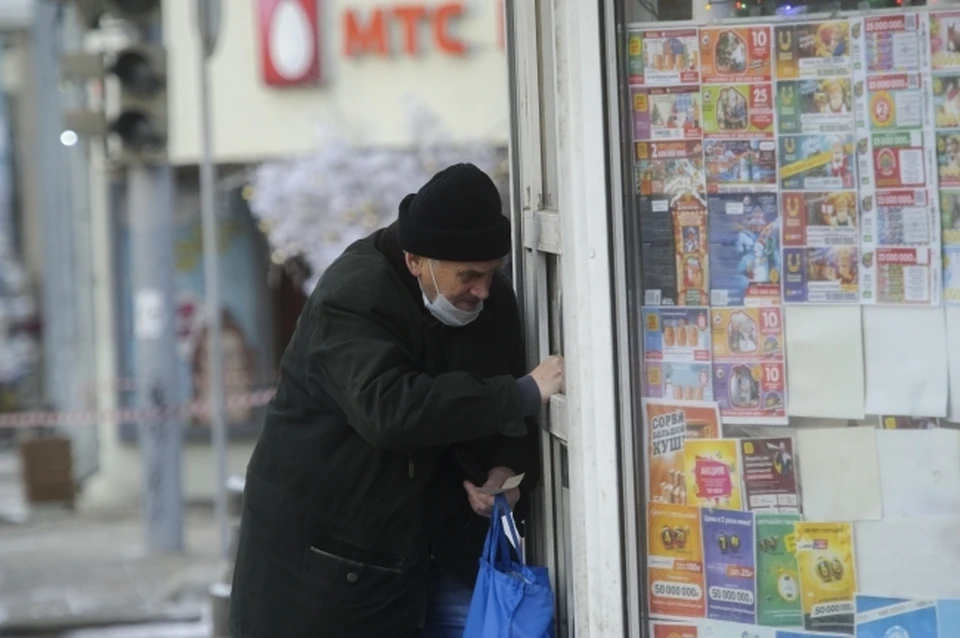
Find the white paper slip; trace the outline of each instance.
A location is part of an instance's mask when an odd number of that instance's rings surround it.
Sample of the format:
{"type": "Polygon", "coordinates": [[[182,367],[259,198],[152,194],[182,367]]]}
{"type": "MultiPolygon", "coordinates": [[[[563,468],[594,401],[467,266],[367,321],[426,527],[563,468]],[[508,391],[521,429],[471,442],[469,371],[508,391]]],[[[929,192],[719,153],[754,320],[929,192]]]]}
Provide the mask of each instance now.
{"type": "Polygon", "coordinates": [[[802,494],[804,519],[811,521],[856,521],[880,519],[882,513],[879,466],[877,448],[876,427],[839,427],[820,429],[799,428],[796,433],[797,453],[802,494]]]}
{"type": "Polygon", "coordinates": [[[526,474],[519,474],[507,479],[500,488],[483,487],[479,488],[479,492],[489,495],[497,495],[505,493],[518,487],[521,483],[525,475],[526,474]]]}
{"type": "Polygon", "coordinates": [[[947,420],[953,423],[960,424],[960,307],[951,306],[944,308],[946,314],[949,378],[949,402],[947,420]]]}
{"type": "Polygon", "coordinates": [[[956,516],[960,511],[960,432],[948,429],[928,430],[880,430],[876,431],[881,481],[882,506],[884,520],[903,518],[939,516],[956,516]]]}

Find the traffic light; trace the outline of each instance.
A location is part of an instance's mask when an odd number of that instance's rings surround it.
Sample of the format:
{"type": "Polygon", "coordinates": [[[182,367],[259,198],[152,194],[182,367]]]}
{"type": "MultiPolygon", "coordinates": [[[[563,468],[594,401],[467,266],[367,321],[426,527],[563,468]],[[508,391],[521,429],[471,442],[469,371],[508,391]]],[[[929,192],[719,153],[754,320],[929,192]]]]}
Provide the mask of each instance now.
{"type": "Polygon", "coordinates": [[[133,45],[118,52],[107,70],[116,78],[120,90],[119,109],[109,121],[108,130],[119,137],[125,159],[149,160],[162,158],[167,139],[167,98],[166,57],[162,46],[133,45]]]}

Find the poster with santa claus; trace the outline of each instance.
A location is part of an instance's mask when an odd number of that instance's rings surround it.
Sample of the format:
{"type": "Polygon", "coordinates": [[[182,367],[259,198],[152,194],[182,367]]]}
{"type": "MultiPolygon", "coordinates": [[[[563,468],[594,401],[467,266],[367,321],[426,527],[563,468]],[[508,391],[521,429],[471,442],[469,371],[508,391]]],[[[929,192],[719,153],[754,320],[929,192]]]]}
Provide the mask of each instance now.
{"type": "Polygon", "coordinates": [[[817,134],[781,136],[778,141],[779,170],[781,190],[853,190],[856,186],[856,168],[854,164],[854,137],[850,134],[818,135],[817,134]]]}

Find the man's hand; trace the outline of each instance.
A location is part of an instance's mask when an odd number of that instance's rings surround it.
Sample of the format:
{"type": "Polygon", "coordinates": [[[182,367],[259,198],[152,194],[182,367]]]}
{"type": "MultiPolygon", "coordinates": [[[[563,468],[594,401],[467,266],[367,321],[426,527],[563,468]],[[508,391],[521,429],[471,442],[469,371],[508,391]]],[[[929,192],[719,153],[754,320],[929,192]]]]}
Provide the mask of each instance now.
{"type": "Polygon", "coordinates": [[[562,391],[564,380],[564,359],[560,356],[549,356],[538,366],[530,374],[536,383],[540,391],[542,403],[545,404],[549,402],[550,397],[562,391]]]}
{"type": "MultiPolygon", "coordinates": [[[[488,472],[488,478],[485,484],[479,488],[469,481],[464,481],[464,487],[467,493],[469,502],[474,512],[481,516],[490,518],[496,497],[480,492],[480,488],[490,488],[497,489],[501,488],[508,478],[515,476],[515,472],[506,467],[495,467],[488,472]]],[[[515,488],[505,493],[511,511],[520,499],[520,488],[515,488]]]]}

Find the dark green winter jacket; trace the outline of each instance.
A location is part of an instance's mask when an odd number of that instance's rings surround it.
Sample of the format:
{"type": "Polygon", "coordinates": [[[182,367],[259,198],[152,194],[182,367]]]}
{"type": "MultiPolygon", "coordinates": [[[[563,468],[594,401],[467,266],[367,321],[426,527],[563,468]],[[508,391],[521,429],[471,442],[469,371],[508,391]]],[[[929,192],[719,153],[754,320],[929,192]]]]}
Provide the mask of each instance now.
{"type": "MultiPolygon", "coordinates": [[[[268,407],[265,425],[249,465],[231,605],[233,638],[256,636],[355,638],[404,636],[415,629],[424,609],[428,569],[437,563],[471,586],[489,521],[472,513],[462,483],[468,479],[482,485],[490,468],[502,465],[527,474],[521,488],[525,495],[538,482],[538,434],[533,423],[526,421],[517,379],[527,373],[516,297],[505,277],[496,275],[481,315],[467,327],[453,328],[438,323],[425,308],[417,281],[406,268],[394,225],[354,244],[326,270],[306,306],[282,360],[276,396],[268,407]]],[[[516,509],[522,516],[526,495],[516,509]]]]}

